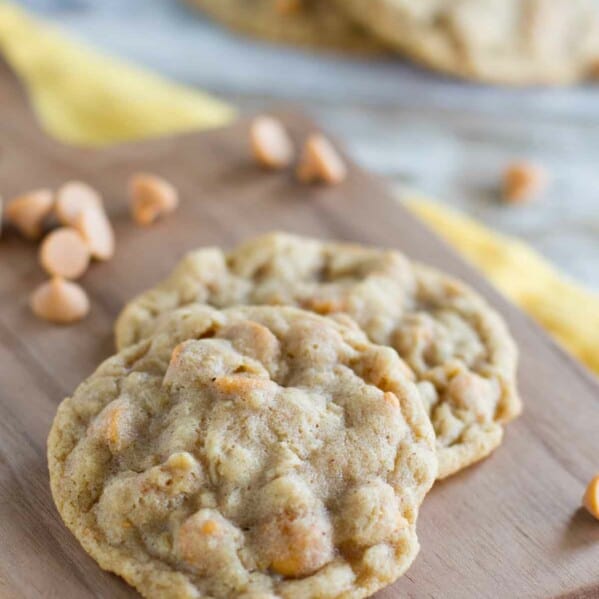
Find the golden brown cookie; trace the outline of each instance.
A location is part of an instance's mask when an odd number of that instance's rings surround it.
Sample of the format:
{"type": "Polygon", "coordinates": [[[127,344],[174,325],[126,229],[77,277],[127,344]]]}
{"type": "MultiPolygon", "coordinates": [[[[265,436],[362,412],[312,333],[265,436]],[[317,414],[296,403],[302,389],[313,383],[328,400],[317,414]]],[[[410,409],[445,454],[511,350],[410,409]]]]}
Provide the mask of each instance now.
{"type": "Polygon", "coordinates": [[[101,567],[119,574],[148,598],[363,598],[397,579],[410,565],[418,550],[415,526],[420,503],[435,479],[437,467],[432,428],[405,365],[392,349],[371,344],[361,331],[309,312],[287,307],[248,307],[221,311],[194,303],[161,319],[153,336],[127,348],[103,363],[59,408],[47,445],[52,493],[64,522],[101,567]]]}
{"type": "Polygon", "coordinates": [[[456,76],[495,83],[525,85],[536,84],[565,84],[595,76],[599,65],[599,6],[596,0],[334,0],[335,7],[367,28],[380,39],[415,61],[456,76]]]}
{"type": "Polygon", "coordinates": [[[286,234],[270,234],[253,239],[227,254],[214,247],[191,252],[164,282],[133,300],[121,313],[116,326],[117,347],[123,348],[151,334],[168,311],[193,303],[201,303],[222,307],[244,304],[294,305],[322,314],[349,315],[367,334],[373,342],[393,346],[413,370],[436,433],[440,467],[438,476],[445,477],[485,457],[502,442],[503,424],[520,414],[521,406],[516,387],[517,349],[502,319],[479,295],[462,283],[436,270],[411,262],[399,253],[349,244],[323,242],[286,234]]]}
{"type": "Polygon", "coordinates": [[[364,31],[363,27],[340,12],[326,0],[187,0],[212,18],[235,31],[274,42],[291,44],[311,48],[319,48],[356,53],[384,53],[384,46],[364,31]]]}

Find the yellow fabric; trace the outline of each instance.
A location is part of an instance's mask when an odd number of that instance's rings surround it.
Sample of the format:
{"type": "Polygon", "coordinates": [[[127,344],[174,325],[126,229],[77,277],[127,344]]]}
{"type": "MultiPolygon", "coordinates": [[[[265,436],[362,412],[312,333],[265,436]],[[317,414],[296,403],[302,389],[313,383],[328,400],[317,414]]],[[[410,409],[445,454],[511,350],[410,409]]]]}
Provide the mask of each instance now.
{"type": "Polygon", "coordinates": [[[28,17],[13,5],[0,0],[0,49],[28,86],[36,113],[50,133],[64,142],[85,145],[97,145],[219,126],[228,123],[235,115],[234,110],[226,104],[201,92],[168,82],[154,75],[99,55],[80,45],[64,38],[56,31],[28,17]]]}
{"type": "MultiPolygon", "coordinates": [[[[27,84],[37,113],[49,132],[64,141],[88,145],[98,145],[117,141],[222,125],[234,118],[234,110],[216,99],[98,55],[61,37],[57,33],[29,18],[11,4],[0,2],[0,47],[9,61],[27,84]]],[[[484,272],[501,291],[530,314],[570,351],[599,374],[599,297],[564,279],[557,271],[526,244],[492,232],[469,218],[438,204],[422,199],[411,199],[406,205],[484,272]]]]}

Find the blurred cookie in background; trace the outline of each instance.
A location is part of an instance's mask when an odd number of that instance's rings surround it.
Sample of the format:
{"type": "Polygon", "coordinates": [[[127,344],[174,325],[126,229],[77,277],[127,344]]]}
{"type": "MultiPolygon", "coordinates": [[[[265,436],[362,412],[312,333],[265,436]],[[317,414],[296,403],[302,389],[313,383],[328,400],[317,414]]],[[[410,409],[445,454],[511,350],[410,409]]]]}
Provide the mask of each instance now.
{"type": "Polygon", "coordinates": [[[515,85],[552,84],[566,84],[599,76],[599,2],[595,0],[334,0],[336,7],[400,52],[419,63],[455,76],[493,83],[515,85]]]}
{"type": "Polygon", "coordinates": [[[212,18],[233,30],[241,33],[270,41],[307,47],[366,54],[386,52],[384,45],[366,32],[363,26],[340,11],[328,0],[186,0],[212,18]]]}

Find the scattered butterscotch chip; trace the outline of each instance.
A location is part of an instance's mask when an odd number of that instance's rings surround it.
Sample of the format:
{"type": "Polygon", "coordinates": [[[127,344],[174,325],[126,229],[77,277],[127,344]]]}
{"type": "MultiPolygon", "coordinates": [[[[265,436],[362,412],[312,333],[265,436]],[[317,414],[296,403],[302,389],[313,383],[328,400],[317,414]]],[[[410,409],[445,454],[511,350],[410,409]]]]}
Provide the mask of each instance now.
{"type": "Polygon", "coordinates": [[[77,284],[66,280],[60,277],[55,277],[41,285],[33,292],[30,301],[31,308],[35,315],[43,319],[60,324],[72,323],[82,319],[88,314],[90,305],[88,297],[84,290],[77,284]]]}
{"type": "Polygon", "coordinates": [[[132,209],[132,216],[135,222],[139,225],[144,226],[148,226],[157,220],[159,213],[153,208],[149,206],[139,206],[132,209]]]}
{"type": "Polygon", "coordinates": [[[583,498],[583,504],[590,514],[599,520],[599,475],[596,475],[590,482],[586,490],[585,494],[583,498]]]}
{"type": "Polygon", "coordinates": [[[103,210],[103,203],[100,194],[93,188],[84,182],[76,181],[71,181],[62,185],[58,190],[56,194],[55,211],[60,222],[65,225],[71,226],[75,225],[81,213],[89,209],[103,210]]]}
{"type": "Polygon", "coordinates": [[[105,212],[101,209],[90,208],[80,212],[73,225],[79,232],[87,243],[91,256],[95,259],[103,261],[108,260],[114,255],[115,245],[114,232],[111,224],[105,212]]]}
{"type": "Polygon", "coordinates": [[[317,182],[321,182],[331,185],[340,183],[347,177],[347,169],[343,160],[329,140],[321,134],[313,134],[309,136],[304,145],[301,158],[297,170],[297,175],[299,180],[306,183],[317,182]]]}
{"type": "Polygon", "coordinates": [[[89,266],[90,256],[90,250],[86,241],[78,231],[71,227],[62,227],[51,232],[44,238],[39,251],[39,259],[42,266],[50,275],[63,277],[69,279],[76,279],[83,275],[89,266]]]}
{"type": "Polygon", "coordinates": [[[78,230],[87,243],[92,257],[101,260],[108,260],[114,255],[114,233],[109,220],[105,212],[101,196],[96,190],[84,182],[72,181],[63,185],[57,192],[55,210],[59,219],[63,224],[71,226],[78,230]]]}
{"type": "Polygon", "coordinates": [[[514,163],[508,166],[503,175],[503,196],[505,201],[509,203],[524,203],[536,199],[547,187],[549,178],[546,170],[541,165],[523,161],[514,163]]]}
{"type": "Polygon", "coordinates": [[[272,169],[281,169],[290,165],[295,155],[293,144],[283,124],[277,119],[267,116],[259,116],[254,119],[250,128],[250,142],[253,154],[260,165],[272,169]]]}
{"type": "Polygon", "coordinates": [[[139,173],[132,176],[129,182],[129,192],[131,213],[135,222],[141,225],[149,225],[163,215],[173,212],[177,207],[179,202],[178,193],[175,187],[169,182],[163,178],[156,175],[144,173],[139,173]]]}
{"type": "Polygon", "coordinates": [[[7,203],[5,213],[6,219],[22,233],[26,237],[33,240],[37,239],[42,235],[44,222],[51,212],[54,204],[54,199],[53,192],[48,189],[38,189],[24,194],[15,198],[7,203]]]}

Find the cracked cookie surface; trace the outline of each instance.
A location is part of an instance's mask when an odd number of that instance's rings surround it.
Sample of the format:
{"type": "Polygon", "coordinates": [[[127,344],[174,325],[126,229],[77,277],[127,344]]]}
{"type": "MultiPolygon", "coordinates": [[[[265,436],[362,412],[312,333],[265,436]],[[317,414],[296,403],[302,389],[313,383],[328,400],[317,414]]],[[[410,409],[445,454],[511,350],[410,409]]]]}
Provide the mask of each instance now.
{"type": "Polygon", "coordinates": [[[409,261],[401,253],[349,244],[325,242],[282,233],[274,233],[252,239],[227,254],[217,248],[207,248],[190,253],[160,285],[134,299],[122,312],[116,324],[117,347],[122,348],[149,335],[168,311],[193,303],[203,303],[219,307],[246,304],[294,305],[325,315],[349,315],[367,334],[373,342],[394,347],[414,371],[416,379],[437,436],[440,478],[447,476],[487,456],[502,442],[503,424],[520,414],[521,406],[516,387],[517,349],[503,321],[479,295],[465,285],[441,272],[409,261]]]}
{"type": "Polygon", "coordinates": [[[437,466],[433,432],[410,373],[393,349],[372,344],[358,328],[291,307],[241,307],[221,311],[194,303],[162,318],[153,334],[105,361],[59,408],[48,441],[48,455],[52,493],[63,520],[100,566],[119,574],[148,598],[234,597],[251,598],[365,597],[398,578],[410,565],[418,550],[415,526],[419,505],[435,479],[437,466]]]}
{"type": "Polygon", "coordinates": [[[562,84],[597,76],[599,67],[599,3],[595,0],[336,0],[335,7],[368,28],[371,32],[409,57],[428,66],[457,76],[497,83],[518,84],[562,84]]]}

